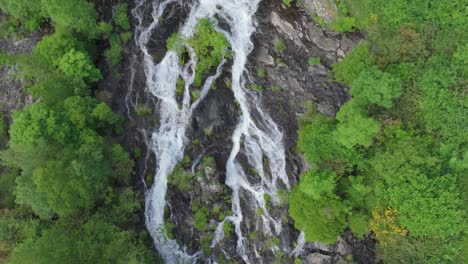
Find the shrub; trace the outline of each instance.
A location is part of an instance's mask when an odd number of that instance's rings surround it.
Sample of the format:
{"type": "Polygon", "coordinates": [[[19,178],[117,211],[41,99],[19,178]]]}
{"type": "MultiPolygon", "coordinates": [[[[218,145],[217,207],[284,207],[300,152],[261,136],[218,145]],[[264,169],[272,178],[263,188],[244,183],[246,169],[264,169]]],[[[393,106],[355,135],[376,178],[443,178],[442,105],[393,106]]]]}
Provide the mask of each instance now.
{"type": "Polygon", "coordinates": [[[371,56],[369,52],[366,44],[361,42],[341,61],[333,65],[333,73],[336,80],[342,83],[351,84],[359,75],[365,69],[373,64],[371,56]]]}
{"type": "Polygon", "coordinates": [[[351,87],[350,94],[357,100],[367,104],[371,103],[383,107],[387,109],[391,108],[393,104],[392,100],[398,98],[402,92],[402,85],[400,80],[392,76],[391,74],[382,72],[375,67],[371,67],[361,72],[357,78],[351,83],[351,87]]]}
{"type": "Polygon", "coordinates": [[[206,207],[203,207],[199,208],[194,208],[194,225],[197,229],[198,231],[202,232],[206,230],[208,219],[208,210],[206,207]]]}
{"type": "Polygon", "coordinates": [[[320,63],[320,58],[316,57],[310,57],[308,60],[308,64],[311,66],[315,65],[319,65],[320,63]]]}
{"type": "Polygon", "coordinates": [[[284,41],[280,39],[278,39],[277,41],[276,39],[275,46],[275,50],[279,52],[286,48],[286,45],[284,41]]]}
{"type": "Polygon", "coordinates": [[[334,21],[331,22],[331,26],[334,30],[339,32],[341,33],[352,32],[356,30],[355,25],[356,25],[356,21],[355,18],[351,17],[348,17],[344,16],[346,17],[340,17],[334,21]]]}
{"type": "Polygon", "coordinates": [[[295,187],[291,193],[290,198],[289,214],[293,219],[296,228],[305,232],[306,241],[310,242],[317,241],[328,244],[333,244],[341,233],[345,229],[346,225],[345,219],[346,215],[346,209],[336,196],[324,196],[317,200],[313,199],[302,191],[300,187],[295,187]]]}
{"type": "Polygon", "coordinates": [[[58,67],[66,76],[70,77],[90,83],[98,81],[102,78],[100,71],[94,65],[88,55],[88,54],[83,52],[72,49],[63,56],[58,62],[58,67]]]}
{"type": "Polygon", "coordinates": [[[360,213],[355,213],[348,216],[348,225],[351,230],[355,236],[359,238],[363,238],[368,232],[369,234],[368,224],[370,217],[364,214],[360,213]]]}

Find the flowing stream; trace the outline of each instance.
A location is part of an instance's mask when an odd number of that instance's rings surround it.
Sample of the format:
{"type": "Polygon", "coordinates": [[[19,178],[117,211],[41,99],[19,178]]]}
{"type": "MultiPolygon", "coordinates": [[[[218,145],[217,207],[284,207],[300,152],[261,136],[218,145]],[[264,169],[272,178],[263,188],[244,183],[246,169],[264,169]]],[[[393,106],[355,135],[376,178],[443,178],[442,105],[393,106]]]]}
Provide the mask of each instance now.
{"type": "MultiPolygon", "coordinates": [[[[274,201],[278,201],[277,192],[279,186],[289,189],[282,132],[267,113],[263,111],[258,93],[245,89],[247,57],[253,49],[251,37],[255,30],[254,15],[261,0],[199,0],[194,2],[190,12],[179,32],[184,37],[191,37],[200,18],[210,18],[216,26],[216,30],[223,33],[229,42],[233,53],[232,74],[232,91],[240,109],[238,123],[231,139],[233,144],[226,166],[226,183],[232,191],[232,215],[228,216],[218,225],[211,247],[217,247],[224,236],[223,227],[224,221],[229,221],[233,224],[237,240],[237,255],[247,263],[251,263],[257,252],[253,252],[241,227],[244,219],[243,206],[249,206],[251,211],[260,211],[259,216],[252,216],[262,223],[262,232],[266,237],[279,235],[281,231],[281,221],[270,215],[265,198],[267,194],[274,201]],[[224,30],[217,26],[220,18],[229,25],[229,30],[224,30]],[[242,154],[247,162],[242,163],[238,160],[242,154]],[[255,171],[247,170],[245,163],[255,171]],[[255,178],[255,183],[251,183],[251,178],[255,178]]],[[[172,5],[182,5],[184,0],[136,0],[136,5],[132,12],[137,21],[135,32],[135,40],[137,48],[142,55],[145,70],[147,95],[157,97],[156,111],[159,115],[160,126],[151,131],[151,140],[149,146],[156,156],[156,173],[153,184],[146,194],[146,224],[158,251],[168,263],[194,263],[201,253],[190,255],[183,247],[167,237],[164,226],[164,209],[167,205],[166,197],[168,181],[168,177],[183,157],[187,139],[186,132],[190,125],[194,110],[206,97],[211,85],[221,74],[226,63],[224,59],[218,67],[215,74],[205,80],[199,98],[192,102],[189,88],[194,81],[197,58],[191,47],[187,47],[191,58],[185,65],[181,66],[179,56],[170,50],[157,65],[149,51],[148,44],[153,34],[157,34],[158,26],[165,9],[172,5]],[[186,81],[181,102],[177,102],[176,83],[179,77],[186,81]],[[144,15],[148,5],[147,1],[152,1],[151,23],[147,25],[144,15]]]]}

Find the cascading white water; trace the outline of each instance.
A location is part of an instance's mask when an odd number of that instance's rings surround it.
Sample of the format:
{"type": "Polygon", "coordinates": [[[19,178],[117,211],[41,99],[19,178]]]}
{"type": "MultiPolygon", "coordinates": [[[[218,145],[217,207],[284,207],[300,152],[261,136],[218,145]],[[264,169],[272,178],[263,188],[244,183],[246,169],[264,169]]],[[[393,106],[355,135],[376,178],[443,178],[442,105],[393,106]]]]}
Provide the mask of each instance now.
{"type": "MultiPolygon", "coordinates": [[[[254,211],[261,207],[261,220],[263,224],[263,230],[266,236],[277,235],[281,232],[281,223],[269,214],[265,199],[265,194],[269,195],[273,200],[277,199],[276,191],[281,181],[289,189],[288,178],[285,169],[285,155],[282,132],[267,113],[262,110],[258,95],[244,87],[245,83],[244,74],[248,56],[253,49],[253,45],[250,39],[255,29],[253,17],[261,0],[200,0],[192,8],[188,18],[180,31],[181,36],[191,37],[200,18],[209,18],[216,23],[216,18],[222,18],[230,27],[229,33],[217,27],[217,30],[226,35],[233,52],[232,79],[232,90],[241,110],[238,124],[232,137],[233,147],[226,165],[226,183],[232,190],[232,214],[219,224],[212,244],[214,248],[223,238],[223,221],[231,221],[234,225],[237,238],[237,253],[246,262],[250,262],[247,252],[246,241],[241,226],[244,218],[242,209],[241,198],[250,200],[254,211]],[[246,155],[249,166],[254,169],[259,181],[254,184],[249,182],[246,171],[238,159],[240,154],[246,155]],[[264,159],[268,159],[268,171],[264,166],[264,159]]],[[[161,16],[168,5],[178,3],[183,0],[153,0],[152,24],[144,26],[143,15],[145,0],[136,0],[136,7],[132,12],[138,23],[136,31],[136,45],[140,49],[144,59],[147,89],[149,93],[158,98],[157,111],[160,116],[160,127],[152,133],[152,142],[150,146],[156,155],[157,165],[154,183],[146,195],[146,225],[155,242],[157,248],[167,263],[194,262],[197,256],[191,256],[185,253],[174,240],[167,239],[164,229],[164,209],[166,205],[167,179],[177,164],[182,159],[186,142],[186,130],[190,124],[193,111],[206,96],[211,85],[221,73],[225,60],[218,66],[216,74],[205,81],[199,98],[192,103],[189,89],[194,80],[197,59],[193,51],[189,52],[192,60],[180,67],[178,54],[168,51],[162,61],[156,65],[147,47],[149,41],[160,20],[161,16]],[[185,80],[185,88],[181,105],[176,99],[176,83],[179,76],[185,80]]]]}

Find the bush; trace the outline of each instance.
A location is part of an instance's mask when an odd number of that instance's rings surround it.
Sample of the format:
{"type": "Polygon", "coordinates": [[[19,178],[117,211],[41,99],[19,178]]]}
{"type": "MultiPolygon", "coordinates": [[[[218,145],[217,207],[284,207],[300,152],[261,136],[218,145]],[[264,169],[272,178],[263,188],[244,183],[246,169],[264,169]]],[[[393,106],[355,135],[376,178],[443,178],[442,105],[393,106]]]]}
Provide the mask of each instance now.
{"type": "Polygon", "coordinates": [[[305,232],[306,241],[311,242],[316,241],[327,244],[333,244],[346,227],[345,216],[346,218],[346,210],[336,196],[324,196],[317,200],[314,199],[302,192],[300,187],[295,187],[291,193],[290,200],[289,214],[293,219],[296,228],[305,232]]]}
{"type": "Polygon", "coordinates": [[[356,30],[356,22],[355,18],[351,17],[339,17],[337,20],[333,21],[332,20],[331,26],[334,30],[339,32],[341,33],[352,32],[356,30]]]}
{"type": "Polygon", "coordinates": [[[88,54],[83,52],[72,49],[63,56],[58,62],[58,67],[64,74],[66,76],[80,80],[90,83],[96,82],[102,78],[100,71],[94,65],[88,55],[88,54]]]}
{"type": "Polygon", "coordinates": [[[348,217],[348,225],[351,230],[356,237],[359,238],[363,238],[368,232],[369,234],[368,224],[370,217],[364,214],[360,213],[356,213],[349,216],[348,217]]]}
{"type": "Polygon", "coordinates": [[[358,77],[361,72],[373,64],[371,56],[369,53],[368,48],[366,44],[361,42],[341,61],[333,65],[333,73],[336,80],[342,83],[350,84],[358,77]]]}
{"type": "Polygon", "coordinates": [[[320,63],[320,58],[316,57],[310,57],[308,60],[308,64],[311,66],[315,65],[319,65],[320,63]]]}
{"type": "Polygon", "coordinates": [[[198,86],[202,86],[202,79],[205,74],[219,65],[223,58],[229,56],[228,51],[229,43],[223,34],[215,30],[213,25],[209,19],[200,19],[196,26],[195,33],[188,41],[194,50],[199,60],[196,66],[196,73],[194,85],[198,86]]]}
{"type": "Polygon", "coordinates": [[[275,45],[275,50],[279,52],[286,48],[286,45],[284,41],[280,39],[278,40],[276,40],[275,45]]]}
{"type": "Polygon", "coordinates": [[[360,101],[364,104],[369,104],[371,103],[383,107],[387,109],[391,108],[393,104],[392,100],[398,98],[402,92],[402,85],[400,80],[392,76],[391,74],[382,72],[375,67],[372,67],[361,72],[355,80],[351,84],[350,94],[358,101],[360,101]]]}

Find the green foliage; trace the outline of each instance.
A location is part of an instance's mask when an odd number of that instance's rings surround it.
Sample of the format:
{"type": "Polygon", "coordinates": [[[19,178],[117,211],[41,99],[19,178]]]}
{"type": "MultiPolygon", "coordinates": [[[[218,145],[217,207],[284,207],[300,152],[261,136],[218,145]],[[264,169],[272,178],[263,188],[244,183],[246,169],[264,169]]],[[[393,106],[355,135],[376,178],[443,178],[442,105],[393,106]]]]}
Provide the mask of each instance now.
{"type": "Polygon", "coordinates": [[[319,65],[321,62],[320,63],[320,58],[316,57],[310,57],[308,60],[308,64],[311,66],[315,65],[319,65]]]}
{"type": "Polygon", "coordinates": [[[122,54],[123,50],[121,45],[119,41],[111,41],[110,44],[110,48],[105,51],[105,56],[107,60],[111,66],[115,66],[119,64],[121,62],[122,58],[122,54]]]}
{"type": "Polygon", "coordinates": [[[339,32],[342,33],[351,32],[355,31],[356,27],[355,29],[356,20],[354,19],[356,18],[344,16],[346,17],[340,17],[337,19],[333,21],[332,20],[331,26],[334,30],[339,32]]]}
{"type": "Polygon", "coordinates": [[[371,103],[388,109],[392,107],[392,100],[398,98],[402,92],[402,87],[401,83],[398,79],[387,73],[382,72],[375,67],[371,67],[360,74],[352,83],[350,93],[353,97],[365,104],[369,104],[371,103]]]}
{"type": "Polygon", "coordinates": [[[292,7],[291,6],[293,0],[282,0],[283,4],[284,4],[288,7],[292,7]]]}
{"type": "Polygon", "coordinates": [[[330,171],[324,171],[322,172],[314,170],[308,170],[306,174],[302,176],[301,181],[298,188],[305,194],[315,200],[317,200],[324,196],[328,196],[333,194],[336,186],[336,181],[337,177],[335,173],[330,171]]]}
{"type": "Polygon", "coordinates": [[[363,238],[369,231],[368,227],[368,223],[370,218],[368,215],[362,214],[351,214],[348,218],[348,225],[351,230],[355,236],[359,238],[363,238]]]}
{"type": "Polygon", "coordinates": [[[60,31],[65,31],[81,33],[87,36],[93,37],[97,34],[96,25],[97,15],[93,5],[87,1],[79,0],[41,0],[42,5],[42,9],[52,21],[56,28],[60,31]]]}
{"type": "MultiPolygon", "coordinates": [[[[43,14],[41,5],[41,1],[19,0],[4,0],[0,2],[0,8],[2,11],[19,20],[30,33],[37,28],[43,20],[43,14]]],[[[18,29],[18,27],[15,28],[18,29]]]]}
{"type": "Polygon", "coordinates": [[[232,223],[228,221],[225,221],[223,224],[223,228],[224,236],[229,238],[232,234],[234,227],[232,223]]]}
{"type": "Polygon", "coordinates": [[[279,52],[286,48],[286,45],[284,41],[280,39],[279,39],[275,41],[275,50],[279,52]]]}
{"type": "Polygon", "coordinates": [[[335,130],[336,122],[329,118],[317,114],[313,114],[312,118],[303,124],[299,132],[299,139],[298,144],[299,150],[303,152],[306,159],[312,164],[318,164],[321,168],[324,166],[330,168],[343,167],[339,164],[344,164],[349,154],[343,146],[337,142],[335,137],[329,132],[335,130]]]}
{"type": "Polygon", "coordinates": [[[85,51],[84,44],[70,34],[61,32],[57,32],[52,35],[46,36],[37,44],[33,51],[34,55],[39,57],[52,66],[58,66],[62,57],[73,50],[78,51],[85,51]]]}
{"type": "Polygon", "coordinates": [[[148,116],[149,116],[153,113],[151,108],[147,107],[143,105],[137,105],[136,110],[137,115],[141,117],[148,116]]]}
{"type": "MultiPolygon", "coordinates": [[[[353,98],[342,106],[334,120],[312,114],[305,115],[299,134],[299,149],[314,169],[307,172],[291,196],[290,212],[298,227],[317,240],[333,241],[314,228],[306,221],[315,221],[318,206],[310,201],[332,200],[336,207],[346,208],[343,214],[347,221],[347,225],[356,236],[363,238],[371,227],[377,240],[378,256],[385,263],[463,263],[462,254],[463,239],[466,234],[466,196],[463,192],[466,187],[466,110],[467,44],[466,24],[468,15],[463,3],[457,0],[449,3],[420,1],[382,0],[342,0],[337,2],[341,21],[335,21],[334,25],[341,23],[342,31],[368,29],[368,44],[360,43],[340,62],[333,66],[334,77],[338,81],[351,86],[350,93],[353,98]],[[327,179],[326,175],[336,175],[333,187],[321,192],[321,187],[328,186],[318,180],[327,179]]],[[[336,236],[337,231],[333,229],[327,232],[336,236]]]]}
{"type": "Polygon", "coordinates": [[[58,68],[62,71],[65,76],[81,80],[90,83],[96,82],[102,78],[100,71],[94,65],[91,61],[87,53],[78,51],[73,49],[68,52],[59,60],[58,64],[58,68]]]}
{"type": "Polygon", "coordinates": [[[373,139],[377,134],[380,130],[380,124],[372,118],[369,118],[362,114],[356,102],[352,101],[342,106],[336,117],[339,122],[333,135],[336,137],[336,141],[342,145],[347,148],[351,148],[357,145],[359,145],[367,147],[371,145],[373,139]]]}
{"type": "Polygon", "coordinates": [[[366,44],[361,42],[341,61],[333,65],[333,73],[337,81],[350,84],[358,77],[360,73],[368,67],[372,65],[372,59],[369,53],[368,48],[366,44]]]}
{"type": "Polygon", "coordinates": [[[306,240],[310,242],[317,241],[328,244],[333,244],[337,238],[344,230],[346,226],[345,218],[346,216],[346,210],[336,196],[324,196],[317,200],[309,196],[305,193],[301,191],[301,182],[298,187],[294,188],[292,192],[291,191],[289,214],[294,220],[295,227],[300,230],[304,230],[306,240]]]}
{"type": "Polygon", "coordinates": [[[201,86],[203,76],[209,71],[213,69],[221,62],[224,57],[228,56],[227,50],[229,45],[228,41],[222,33],[215,31],[214,27],[209,19],[200,19],[197,24],[195,31],[195,34],[187,41],[194,50],[199,60],[196,66],[196,75],[194,84],[197,86],[201,86]]]}
{"type": "Polygon", "coordinates": [[[128,17],[127,14],[128,5],[125,3],[121,4],[119,4],[116,8],[117,10],[115,14],[114,15],[114,22],[116,26],[125,31],[129,31],[130,29],[130,22],[128,17]]]}
{"type": "Polygon", "coordinates": [[[450,263],[464,263],[462,253],[463,251],[462,244],[459,238],[434,238],[430,237],[426,238],[420,238],[402,237],[389,243],[384,247],[378,247],[377,256],[385,263],[395,264],[404,263],[425,263],[429,264],[450,263]]]}
{"type": "Polygon", "coordinates": [[[10,168],[6,168],[0,167],[0,208],[13,208],[15,205],[15,196],[14,192],[15,186],[15,180],[18,175],[19,175],[19,171],[15,169],[10,168]]]}
{"type": "MultiPolygon", "coordinates": [[[[12,36],[12,30],[21,35],[37,28],[44,21],[50,21],[54,27],[52,35],[43,37],[31,54],[10,55],[0,53],[0,64],[16,66],[28,92],[39,100],[20,111],[13,112],[8,149],[0,152],[2,163],[0,170],[0,263],[6,259],[12,263],[155,263],[155,259],[143,232],[139,237],[135,232],[123,231],[121,226],[130,230],[139,228],[134,220],[141,207],[141,196],[131,190],[129,177],[133,163],[120,145],[114,144],[111,136],[122,131],[122,118],[113,113],[110,107],[91,98],[89,85],[102,78],[100,72],[93,63],[97,51],[95,45],[97,36],[110,42],[111,50],[105,54],[113,64],[117,64],[121,57],[122,47],[131,37],[126,4],[119,5],[115,11],[116,17],[111,24],[99,22],[92,3],[86,0],[43,0],[39,1],[19,0],[0,1],[0,9],[9,14],[5,23],[1,17],[0,28],[9,30],[4,35],[12,36]]],[[[6,147],[7,136],[1,115],[0,148],[6,147]]]]}
{"type": "Polygon", "coordinates": [[[258,77],[263,78],[267,77],[266,76],[266,73],[264,68],[259,68],[258,67],[257,72],[258,77]]]}
{"type": "Polygon", "coordinates": [[[193,212],[194,210],[194,225],[198,231],[202,232],[205,231],[209,219],[208,216],[209,213],[207,208],[205,207],[198,208],[194,207],[193,212]]]}
{"type": "Polygon", "coordinates": [[[127,177],[131,165],[128,156],[118,145],[109,144],[105,139],[92,130],[108,130],[119,125],[120,118],[114,115],[108,107],[90,98],[70,97],[61,104],[52,109],[41,103],[37,103],[28,107],[22,112],[17,112],[13,114],[14,121],[10,132],[11,136],[10,149],[3,153],[4,158],[11,164],[22,169],[22,175],[17,177],[17,203],[30,205],[39,216],[46,218],[54,212],[64,216],[80,208],[86,209],[92,207],[101,190],[108,182],[110,178],[127,177]]]}
{"type": "Polygon", "coordinates": [[[171,176],[170,180],[170,184],[174,185],[175,186],[180,190],[182,191],[186,191],[190,189],[191,187],[191,181],[193,177],[194,176],[190,173],[184,170],[182,166],[177,166],[174,170],[171,176]]]}
{"type": "Polygon", "coordinates": [[[134,241],[134,236],[130,232],[121,230],[120,228],[101,219],[91,219],[81,226],[77,226],[72,223],[58,223],[43,233],[40,238],[26,241],[18,246],[14,251],[10,263],[35,263],[39,264],[68,263],[150,263],[155,261],[148,249],[134,241]]]}

